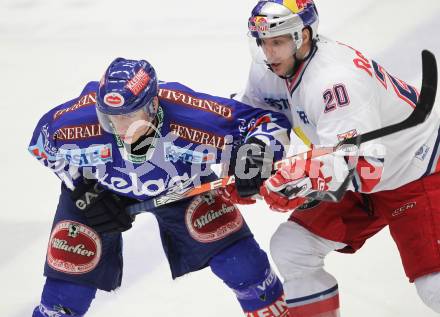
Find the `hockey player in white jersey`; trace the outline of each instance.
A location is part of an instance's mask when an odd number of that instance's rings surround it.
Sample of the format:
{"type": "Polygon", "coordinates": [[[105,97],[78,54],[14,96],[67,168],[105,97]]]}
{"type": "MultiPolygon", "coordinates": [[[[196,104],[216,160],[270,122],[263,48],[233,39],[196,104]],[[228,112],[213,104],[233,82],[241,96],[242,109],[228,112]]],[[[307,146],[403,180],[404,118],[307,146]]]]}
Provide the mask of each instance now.
{"type": "MultiPolygon", "coordinates": [[[[354,179],[343,199],[338,203],[307,200],[306,196],[313,192],[334,189],[340,185],[341,174],[345,176],[347,165],[343,157],[329,156],[302,161],[298,160],[290,166],[285,166],[265,182],[260,192],[272,210],[285,212],[294,211],[288,221],[280,225],[271,240],[271,254],[284,280],[284,287],[290,315],[300,317],[339,317],[339,300],[337,280],[324,269],[324,257],[332,250],[351,253],[359,249],[367,239],[388,225],[392,236],[398,248],[407,277],[414,282],[419,295],[425,304],[435,311],[440,313],[440,207],[439,118],[434,112],[424,123],[413,128],[362,145],[354,179]],[[303,186],[296,195],[290,189],[303,186]]],[[[340,140],[403,121],[415,108],[419,93],[416,89],[388,73],[381,65],[350,46],[318,36],[318,13],[312,0],[269,0],[257,2],[249,20],[249,33],[255,45],[252,67],[246,89],[241,99],[249,104],[282,112],[289,117],[296,133],[307,146],[336,145],[340,140]]],[[[252,193],[243,191],[238,187],[226,189],[233,200],[238,201],[252,193]]]]}

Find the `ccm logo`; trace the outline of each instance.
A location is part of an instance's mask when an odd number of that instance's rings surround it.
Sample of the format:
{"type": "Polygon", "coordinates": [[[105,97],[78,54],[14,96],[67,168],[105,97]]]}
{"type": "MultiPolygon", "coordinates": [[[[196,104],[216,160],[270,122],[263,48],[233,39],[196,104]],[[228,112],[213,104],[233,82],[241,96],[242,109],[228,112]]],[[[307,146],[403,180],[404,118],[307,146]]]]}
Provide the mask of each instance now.
{"type": "Polygon", "coordinates": [[[416,206],[416,202],[410,202],[392,212],[391,216],[394,217],[398,216],[405,212],[407,210],[412,208],[416,206]]]}

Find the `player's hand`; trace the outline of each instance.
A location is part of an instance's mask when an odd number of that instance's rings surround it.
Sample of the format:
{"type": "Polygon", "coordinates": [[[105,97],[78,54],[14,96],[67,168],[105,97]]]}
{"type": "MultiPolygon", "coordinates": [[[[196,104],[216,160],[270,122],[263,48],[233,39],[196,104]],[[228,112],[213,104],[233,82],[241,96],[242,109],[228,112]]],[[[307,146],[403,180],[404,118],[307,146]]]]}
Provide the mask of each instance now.
{"type": "Polygon", "coordinates": [[[217,189],[217,190],[220,196],[221,195],[224,200],[229,201],[234,204],[238,204],[247,205],[254,204],[256,201],[256,199],[249,197],[240,197],[235,186],[235,184],[230,184],[223,188],[221,188],[217,189]]]}
{"type": "Polygon", "coordinates": [[[78,185],[75,190],[71,193],[71,197],[78,209],[82,211],[87,221],[87,224],[99,233],[105,233],[122,232],[130,229],[135,218],[125,211],[125,207],[138,201],[137,200],[118,195],[102,187],[96,181],[84,180],[84,182],[78,185]]]}
{"type": "Polygon", "coordinates": [[[284,166],[277,171],[272,177],[265,181],[264,185],[261,189],[260,193],[263,197],[271,209],[282,212],[293,211],[307,201],[307,195],[315,191],[324,191],[328,190],[328,185],[333,177],[324,177],[322,170],[323,163],[320,160],[295,160],[292,164],[284,166]]]}
{"type": "Polygon", "coordinates": [[[241,198],[248,198],[258,194],[263,183],[271,175],[273,162],[273,153],[267,145],[262,141],[256,138],[251,137],[238,151],[236,161],[234,165],[235,187],[235,192],[231,189],[231,195],[235,195],[241,198]]]}

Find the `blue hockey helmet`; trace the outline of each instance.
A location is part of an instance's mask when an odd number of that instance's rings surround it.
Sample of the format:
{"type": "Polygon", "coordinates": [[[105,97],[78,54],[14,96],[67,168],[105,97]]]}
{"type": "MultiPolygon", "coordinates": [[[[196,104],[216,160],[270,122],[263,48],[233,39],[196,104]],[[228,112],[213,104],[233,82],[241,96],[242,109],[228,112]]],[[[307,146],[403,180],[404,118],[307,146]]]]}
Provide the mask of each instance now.
{"type": "Polygon", "coordinates": [[[289,34],[291,35],[295,43],[296,49],[300,48],[302,44],[302,30],[306,27],[310,27],[313,39],[317,37],[317,32],[319,19],[317,10],[313,0],[263,0],[258,2],[252,11],[251,16],[248,21],[249,34],[257,40],[289,34]]]}
{"type": "Polygon", "coordinates": [[[109,66],[101,79],[98,90],[96,108],[99,121],[106,132],[114,133],[112,126],[112,118],[123,116],[125,117],[132,116],[140,111],[145,113],[149,119],[153,119],[156,113],[156,108],[153,102],[158,92],[158,86],[156,73],[151,64],[144,60],[129,60],[122,58],[116,58],[109,66]]]}

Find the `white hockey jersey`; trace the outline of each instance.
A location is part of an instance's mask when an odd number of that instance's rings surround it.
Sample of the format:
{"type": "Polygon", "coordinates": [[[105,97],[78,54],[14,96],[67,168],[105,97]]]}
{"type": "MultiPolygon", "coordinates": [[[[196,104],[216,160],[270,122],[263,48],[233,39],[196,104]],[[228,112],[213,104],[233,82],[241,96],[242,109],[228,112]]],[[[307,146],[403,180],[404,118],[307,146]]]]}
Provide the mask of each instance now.
{"type": "MultiPolygon", "coordinates": [[[[305,144],[332,146],[342,139],[400,122],[407,118],[414,109],[419,95],[418,90],[390,74],[377,62],[367,58],[360,52],[344,44],[321,38],[314,47],[293,78],[289,80],[283,80],[269,70],[266,65],[253,63],[245,92],[241,97],[242,101],[258,107],[267,108],[284,113],[290,120],[297,134],[305,144]]],[[[352,190],[363,192],[375,192],[397,188],[421,177],[440,170],[438,155],[440,117],[434,110],[425,122],[417,126],[365,144],[361,148],[363,159],[359,161],[356,177],[353,182],[352,190]],[[374,176],[377,170],[381,171],[379,177],[374,176]]]]}

